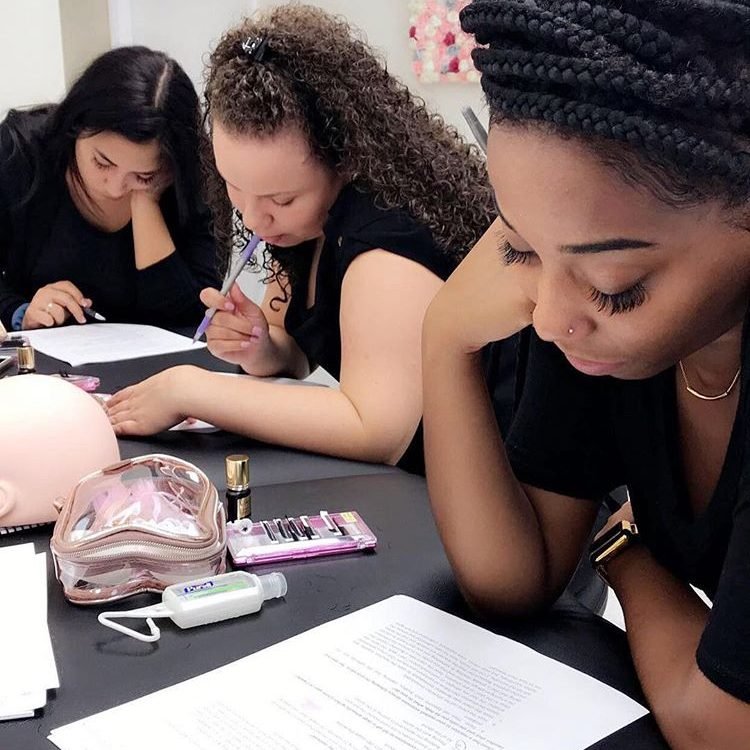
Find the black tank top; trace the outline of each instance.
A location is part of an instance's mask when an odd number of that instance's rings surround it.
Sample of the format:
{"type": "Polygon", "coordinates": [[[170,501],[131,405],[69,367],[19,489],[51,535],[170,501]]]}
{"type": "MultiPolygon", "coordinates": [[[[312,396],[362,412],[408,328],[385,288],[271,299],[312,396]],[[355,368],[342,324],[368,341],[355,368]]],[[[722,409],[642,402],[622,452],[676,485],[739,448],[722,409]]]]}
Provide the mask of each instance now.
{"type": "MultiPolygon", "coordinates": [[[[455,258],[438,246],[429,229],[402,210],[378,208],[369,193],[351,184],[344,187],[330,211],[324,230],[324,242],[318,265],[314,300],[311,307],[307,306],[309,279],[309,271],[299,274],[299,279],[291,285],[291,298],[285,318],[285,327],[308,358],[311,367],[320,366],[339,380],[341,365],[341,334],[339,320],[342,283],[348,267],[358,255],[374,249],[382,249],[418,262],[445,281],[457,264],[455,258]]],[[[424,473],[421,421],[412,441],[398,464],[403,469],[416,473],[424,473]]],[[[307,256],[309,270],[315,247],[311,243],[298,249],[307,256]]]]}

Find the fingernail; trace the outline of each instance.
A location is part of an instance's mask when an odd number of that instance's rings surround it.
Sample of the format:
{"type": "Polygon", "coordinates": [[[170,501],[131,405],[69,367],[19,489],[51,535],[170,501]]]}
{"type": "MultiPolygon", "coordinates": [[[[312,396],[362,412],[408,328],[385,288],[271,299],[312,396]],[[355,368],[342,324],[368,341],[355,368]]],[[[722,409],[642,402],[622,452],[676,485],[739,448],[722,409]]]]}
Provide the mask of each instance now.
{"type": "Polygon", "coordinates": [[[227,311],[234,311],[235,307],[235,305],[231,302],[227,301],[224,305],[224,309],[227,311]]]}
{"type": "Polygon", "coordinates": [[[262,333],[262,329],[258,326],[254,326],[251,331],[251,335],[256,337],[260,337],[262,333]]]}
{"type": "Polygon", "coordinates": [[[251,345],[250,342],[244,341],[243,340],[240,344],[240,348],[242,349],[246,349],[250,348],[251,345]]]}

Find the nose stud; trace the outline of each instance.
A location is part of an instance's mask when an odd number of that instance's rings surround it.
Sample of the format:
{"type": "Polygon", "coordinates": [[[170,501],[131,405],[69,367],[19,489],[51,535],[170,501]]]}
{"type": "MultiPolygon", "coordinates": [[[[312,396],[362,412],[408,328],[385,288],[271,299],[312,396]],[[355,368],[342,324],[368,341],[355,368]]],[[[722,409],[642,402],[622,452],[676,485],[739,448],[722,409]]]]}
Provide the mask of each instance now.
{"type": "Polygon", "coordinates": [[[569,327],[567,331],[568,335],[572,335],[574,333],[574,329],[573,327],[569,327]]]}

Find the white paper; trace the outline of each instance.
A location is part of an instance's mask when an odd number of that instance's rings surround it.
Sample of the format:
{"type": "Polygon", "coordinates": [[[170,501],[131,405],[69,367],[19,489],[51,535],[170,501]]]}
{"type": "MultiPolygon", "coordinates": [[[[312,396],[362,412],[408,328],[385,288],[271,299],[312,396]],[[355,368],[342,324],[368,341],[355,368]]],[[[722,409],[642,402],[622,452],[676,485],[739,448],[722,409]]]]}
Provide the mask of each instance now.
{"type": "Polygon", "coordinates": [[[28,693],[22,693],[8,698],[0,699],[0,720],[6,720],[20,718],[26,718],[34,715],[35,710],[42,707],[46,704],[46,690],[38,690],[28,693]]]}
{"type": "Polygon", "coordinates": [[[0,720],[33,715],[33,710],[46,704],[46,690],[60,686],[47,624],[47,574],[45,553],[35,554],[33,543],[0,548],[0,587],[5,601],[4,614],[0,622],[0,720]]]}
{"type": "Polygon", "coordinates": [[[95,323],[96,324],[73,325],[56,328],[24,331],[33,347],[47,355],[66,362],[75,367],[85,364],[111,362],[205,348],[205,342],[192,343],[190,338],[152,326],[131,324],[95,323]]]}
{"type": "Polygon", "coordinates": [[[582,750],[647,713],[643,707],[610,687],[534,651],[408,597],[397,596],[317,628],[214,671],[53,731],[49,739],[62,750],[161,750],[174,747],[183,750],[231,750],[256,747],[265,750],[375,750],[435,750],[447,748],[473,750],[582,750]]]}

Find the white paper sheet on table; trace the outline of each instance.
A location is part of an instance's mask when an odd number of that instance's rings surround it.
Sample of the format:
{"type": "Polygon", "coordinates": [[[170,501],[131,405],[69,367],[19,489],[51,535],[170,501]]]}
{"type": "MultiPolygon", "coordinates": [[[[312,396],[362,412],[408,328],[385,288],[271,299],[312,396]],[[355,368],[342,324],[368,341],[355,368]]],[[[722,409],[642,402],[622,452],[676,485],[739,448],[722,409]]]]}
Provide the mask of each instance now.
{"type": "Polygon", "coordinates": [[[85,364],[111,362],[206,348],[205,342],[192,343],[190,338],[156,327],[145,325],[106,323],[90,323],[82,325],[73,325],[56,328],[24,331],[33,347],[47,355],[66,362],[75,367],[85,364]]]}
{"type": "Polygon", "coordinates": [[[284,750],[388,748],[463,748],[467,750],[581,750],[648,713],[643,707],[609,686],[525,647],[407,597],[395,596],[206,674],[52,731],[49,739],[62,750],[138,750],[241,748],[284,750]]]}
{"type": "Polygon", "coordinates": [[[47,623],[47,574],[45,553],[35,554],[33,544],[29,543],[0,548],[0,586],[4,599],[4,615],[0,620],[0,720],[33,715],[33,710],[46,704],[46,690],[59,687],[59,680],[47,623]]]}

